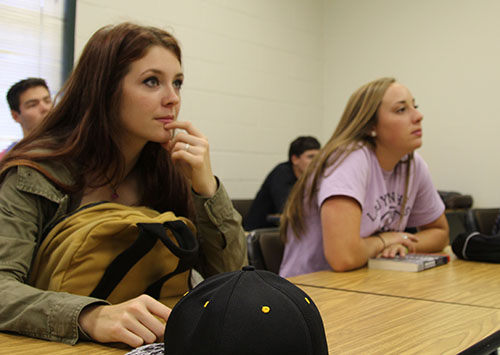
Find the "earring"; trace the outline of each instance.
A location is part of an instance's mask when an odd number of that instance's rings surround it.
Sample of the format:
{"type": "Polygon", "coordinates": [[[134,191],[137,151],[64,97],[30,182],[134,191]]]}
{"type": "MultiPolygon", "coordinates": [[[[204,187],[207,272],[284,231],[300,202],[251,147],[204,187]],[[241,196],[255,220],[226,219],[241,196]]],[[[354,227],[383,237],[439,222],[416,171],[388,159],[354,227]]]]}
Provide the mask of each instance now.
{"type": "Polygon", "coordinates": [[[375,138],[377,135],[376,131],[371,131],[370,133],[371,137],[375,138]]]}

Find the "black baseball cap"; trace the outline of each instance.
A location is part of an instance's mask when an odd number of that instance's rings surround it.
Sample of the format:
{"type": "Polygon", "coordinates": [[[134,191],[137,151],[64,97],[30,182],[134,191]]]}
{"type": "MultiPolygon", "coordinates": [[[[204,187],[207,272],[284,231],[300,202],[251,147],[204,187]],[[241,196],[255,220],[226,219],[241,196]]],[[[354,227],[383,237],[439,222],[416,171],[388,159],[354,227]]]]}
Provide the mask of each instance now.
{"type": "MultiPolygon", "coordinates": [[[[329,354],[323,323],[320,314],[311,297],[295,285],[276,274],[265,270],[257,270],[252,266],[248,266],[239,271],[222,273],[208,278],[182,297],[173,309],[167,322],[165,333],[164,355],[202,355],[206,354],[229,355],[318,355],[329,354]]],[[[146,352],[132,352],[129,354],[159,354],[159,343],[142,347],[146,352]]]]}

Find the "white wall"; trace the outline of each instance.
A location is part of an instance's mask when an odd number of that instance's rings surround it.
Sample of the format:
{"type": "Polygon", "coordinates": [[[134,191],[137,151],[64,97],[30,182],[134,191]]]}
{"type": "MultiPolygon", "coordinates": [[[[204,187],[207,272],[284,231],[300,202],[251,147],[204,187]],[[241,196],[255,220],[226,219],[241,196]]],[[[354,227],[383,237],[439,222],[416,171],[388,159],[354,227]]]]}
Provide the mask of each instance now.
{"type": "Polygon", "coordinates": [[[445,190],[456,190],[473,195],[475,207],[495,207],[500,205],[500,114],[499,110],[500,80],[500,20],[500,2],[493,0],[418,0],[326,0],[324,13],[325,63],[325,112],[324,131],[332,132],[350,94],[364,83],[382,76],[393,76],[410,88],[423,114],[424,144],[419,151],[428,163],[437,188],[445,190]]]}
{"type": "Polygon", "coordinates": [[[297,0],[259,0],[255,1],[235,0],[132,1],[114,0],[78,0],[75,51],[77,58],[88,38],[101,26],[124,21],[133,21],[141,24],[157,26],[171,31],[181,41],[185,78],[182,95],[183,105],[179,119],[192,121],[209,139],[214,172],[222,179],[232,198],[252,198],[268,172],[279,162],[287,160],[289,143],[298,135],[320,135],[323,116],[323,92],[322,83],[323,56],[321,3],[297,0]]]}
{"type": "Polygon", "coordinates": [[[252,198],[266,174],[278,162],[285,160],[289,141],[301,134],[314,134],[324,143],[333,131],[349,96],[360,85],[382,76],[393,76],[410,88],[424,114],[424,145],[419,151],[429,164],[437,188],[473,194],[476,207],[498,206],[500,202],[500,166],[497,155],[500,151],[498,109],[500,53],[500,2],[493,0],[248,0],[119,1],[78,0],[77,5],[77,54],[94,30],[106,24],[129,20],[172,30],[183,46],[186,81],[183,91],[183,109],[180,119],[193,120],[211,141],[213,169],[223,180],[233,198],[252,198]]]}

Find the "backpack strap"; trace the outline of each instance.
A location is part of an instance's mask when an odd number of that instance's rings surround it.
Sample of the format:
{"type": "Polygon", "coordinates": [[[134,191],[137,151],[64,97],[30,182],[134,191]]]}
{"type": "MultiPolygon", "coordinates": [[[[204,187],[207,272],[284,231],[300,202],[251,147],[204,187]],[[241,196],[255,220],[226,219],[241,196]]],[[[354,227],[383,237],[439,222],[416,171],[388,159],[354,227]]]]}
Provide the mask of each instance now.
{"type": "Polygon", "coordinates": [[[115,258],[106,269],[100,281],[89,296],[102,299],[108,298],[111,293],[132,267],[154,247],[158,239],[176,256],[180,259],[177,268],[172,272],[164,276],[147,288],[146,293],[157,299],[159,298],[162,285],[169,279],[175,275],[183,272],[193,267],[197,261],[199,248],[198,241],[189,228],[184,222],[178,220],[162,223],[136,223],[139,230],[139,235],[134,243],[115,258]],[[168,228],[172,233],[179,245],[179,247],[168,238],[165,229],[168,228]]]}
{"type": "MultiPolygon", "coordinates": [[[[194,267],[198,260],[198,251],[199,247],[198,242],[186,224],[181,221],[178,220],[174,221],[166,221],[163,225],[171,230],[179,244],[179,246],[175,245],[166,235],[165,233],[158,235],[162,241],[170,250],[173,254],[179,258],[179,262],[175,270],[159,279],[148,287],[145,293],[156,299],[160,299],[160,294],[163,284],[168,281],[171,277],[188,270],[194,267]],[[178,238],[177,235],[189,235],[193,236],[190,238],[178,238]]],[[[156,224],[148,224],[145,228],[160,228],[164,229],[163,226],[156,224]]]]}

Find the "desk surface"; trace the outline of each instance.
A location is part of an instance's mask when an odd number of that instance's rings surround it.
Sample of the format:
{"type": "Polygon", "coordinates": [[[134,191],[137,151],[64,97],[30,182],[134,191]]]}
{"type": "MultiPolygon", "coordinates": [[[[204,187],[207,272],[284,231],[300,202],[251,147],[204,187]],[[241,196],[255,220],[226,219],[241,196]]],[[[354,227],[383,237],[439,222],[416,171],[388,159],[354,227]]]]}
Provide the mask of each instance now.
{"type": "MultiPolygon", "coordinates": [[[[500,310],[471,306],[452,304],[335,290],[324,288],[302,286],[301,288],[314,300],[322,315],[326,331],[330,354],[448,354],[455,354],[467,348],[500,329],[500,310]]],[[[86,354],[99,355],[122,355],[129,351],[127,348],[115,348],[88,342],[79,343],[75,346],[29,338],[22,336],[0,333],[0,354],[19,355],[51,354],[58,355],[86,354]]]]}
{"type": "Polygon", "coordinates": [[[73,346],[57,342],[46,341],[18,335],[3,333],[0,332],[0,355],[37,355],[41,354],[62,355],[84,354],[97,355],[122,355],[127,353],[131,349],[123,345],[116,345],[117,347],[108,346],[90,342],[80,342],[73,346]]]}
{"type": "MultiPolygon", "coordinates": [[[[454,260],[447,265],[417,273],[362,269],[344,273],[326,271],[290,278],[311,296],[321,312],[326,330],[330,353],[411,354],[455,354],[475,344],[490,335],[500,330],[500,265],[454,260]]],[[[33,354],[48,353],[58,355],[84,354],[103,355],[124,355],[129,349],[125,347],[117,348],[86,342],[73,346],[4,333],[0,333],[0,354],[33,354]]]]}
{"type": "Polygon", "coordinates": [[[330,354],[455,354],[468,348],[500,329],[500,310],[471,306],[410,299],[379,295],[367,294],[313,287],[300,286],[314,300],[322,315],[326,331],[330,354]]]}
{"type": "Polygon", "coordinates": [[[401,272],[382,270],[376,270],[365,268],[343,273],[324,271],[289,278],[289,280],[299,285],[322,287],[330,289],[409,298],[413,299],[444,302],[492,308],[500,310],[500,264],[481,263],[458,260],[453,260],[448,264],[420,272],[401,272]]]}

